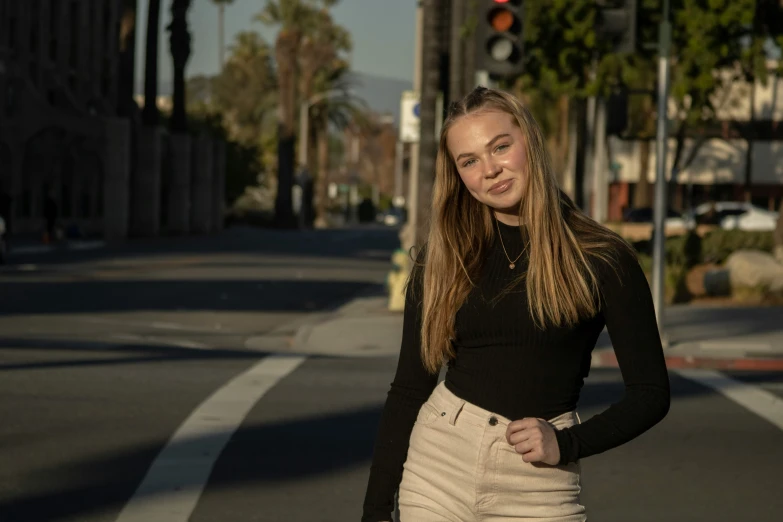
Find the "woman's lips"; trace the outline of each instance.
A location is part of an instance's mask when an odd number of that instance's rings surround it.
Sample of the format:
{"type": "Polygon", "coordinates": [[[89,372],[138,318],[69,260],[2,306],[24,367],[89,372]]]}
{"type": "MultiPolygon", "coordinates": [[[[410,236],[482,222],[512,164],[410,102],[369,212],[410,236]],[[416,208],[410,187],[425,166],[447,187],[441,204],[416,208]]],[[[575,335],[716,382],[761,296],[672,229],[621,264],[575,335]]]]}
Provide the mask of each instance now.
{"type": "Polygon", "coordinates": [[[499,194],[504,192],[509,189],[509,188],[513,182],[513,179],[508,179],[503,181],[498,182],[491,186],[488,192],[494,194],[499,194]]]}

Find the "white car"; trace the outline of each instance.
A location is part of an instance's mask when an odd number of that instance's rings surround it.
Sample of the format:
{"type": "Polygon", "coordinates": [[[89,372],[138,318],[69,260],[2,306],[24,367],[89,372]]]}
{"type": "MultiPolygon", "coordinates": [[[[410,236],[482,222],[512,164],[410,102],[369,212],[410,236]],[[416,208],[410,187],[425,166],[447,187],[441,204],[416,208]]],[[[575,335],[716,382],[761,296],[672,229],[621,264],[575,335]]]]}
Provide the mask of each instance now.
{"type": "Polygon", "coordinates": [[[779,214],[745,202],[732,202],[722,201],[711,203],[705,203],[698,206],[690,213],[689,220],[696,223],[705,223],[709,222],[720,225],[722,229],[736,229],[748,231],[772,231],[776,228],[779,214]],[[715,212],[713,216],[709,214],[713,206],[715,212]]]}

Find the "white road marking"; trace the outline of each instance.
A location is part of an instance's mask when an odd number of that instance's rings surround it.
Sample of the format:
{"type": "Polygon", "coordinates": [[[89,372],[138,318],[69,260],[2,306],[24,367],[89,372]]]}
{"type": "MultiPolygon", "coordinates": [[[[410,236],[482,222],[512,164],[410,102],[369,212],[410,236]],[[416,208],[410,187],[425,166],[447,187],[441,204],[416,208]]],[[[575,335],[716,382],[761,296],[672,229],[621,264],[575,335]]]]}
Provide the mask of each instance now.
{"type": "Polygon", "coordinates": [[[707,350],[736,350],[744,352],[761,351],[773,351],[772,343],[754,343],[738,341],[703,341],[699,343],[700,349],[707,350]]]}
{"type": "Polygon", "coordinates": [[[189,349],[207,350],[212,349],[212,346],[206,344],[184,339],[178,339],[164,338],[149,336],[143,336],[131,334],[113,334],[112,338],[123,340],[149,342],[157,344],[166,345],[189,349]]]}
{"type": "Polygon", "coordinates": [[[112,324],[128,326],[133,326],[156,329],[167,330],[173,330],[195,332],[213,332],[219,329],[223,333],[236,333],[232,330],[224,329],[221,324],[215,323],[214,327],[181,324],[166,322],[155,321],[149,322],[120,319],[116,319],[97,317],[77,317],[76,320],[84,322],[100,324],[112,324]]]}
{"type": "Polygon", "coordinates": [[[118,517],[117,522],[187,522],[196,505],[216,461],[224,447],[250,410],[263,395],[283,378],[292,372],[307,359],[302,356],[269,356],[219,389],[196,409],[174,434],[152,464],[141,484],[118,517]]]}
{"type": "Polygon", "coordinates": [[[717,391],[733,401],[761,417],[783,430],[783,399],[758,387],[731,378],[717,371],[697,369],[682,369],[675,371],[680,375],[717,391]]]}

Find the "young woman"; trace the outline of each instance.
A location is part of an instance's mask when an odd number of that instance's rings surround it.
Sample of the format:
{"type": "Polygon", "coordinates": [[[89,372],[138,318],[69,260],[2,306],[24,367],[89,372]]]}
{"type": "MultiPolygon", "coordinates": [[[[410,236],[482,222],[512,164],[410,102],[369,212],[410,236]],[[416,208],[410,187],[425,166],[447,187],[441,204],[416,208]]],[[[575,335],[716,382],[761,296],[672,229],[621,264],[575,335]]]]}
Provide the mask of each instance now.
{"type": "Polygon", "coordinates": [[[580,501],[580,459],[609,450],[637,437],[664,418],[670,406],[669,382],[649,287],[632,249],[618,236],[586,217],[556,185],[541,129],[519,100],[504,92],[479,87],[452,107],[441,132],[428,243],[419,255],[407,289],[402,344],[397,370],[381,419],[364,506],[363,522],[389,521],[398,487],[401,522],[482,521],[582,522],[587,519],[580,501]],[[626,384],[623,399],[582,424],[575,410],[596,340],[606,325],[626,384]],[[444,364],[448,366],[444,382],[438,384],[438,374],[444,364]]]}

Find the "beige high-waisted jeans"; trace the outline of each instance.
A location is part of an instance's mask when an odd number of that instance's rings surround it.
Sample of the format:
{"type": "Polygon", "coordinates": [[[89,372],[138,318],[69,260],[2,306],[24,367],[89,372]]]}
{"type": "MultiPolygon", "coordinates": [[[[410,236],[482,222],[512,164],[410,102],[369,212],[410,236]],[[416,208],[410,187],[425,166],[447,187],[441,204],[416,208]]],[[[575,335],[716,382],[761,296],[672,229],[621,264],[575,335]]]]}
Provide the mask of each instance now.
{"type": "MultiPolygon", "coordinates": [[[[586,522],[585,508],[579,503],[580,487],[580,465],[576,463],[560,466],[526,463],[505,438],[508,419],[460,399],[441,382],[420,410],[410,438],[410,444],[399,491],[400,522],[502,522],[521,521],[552,522],[586,522]]],[[[576,412],[569,412],[548,421],[558,429],[571,426],[579,422],[576,412]]]]}

